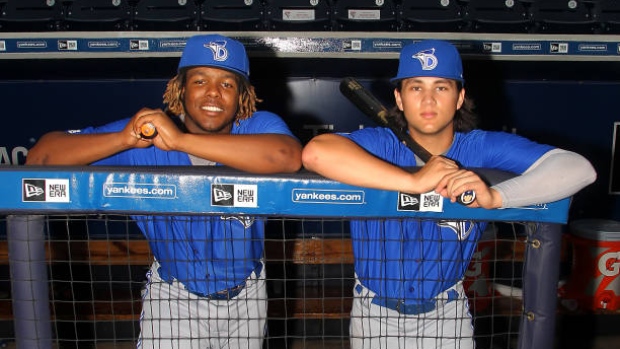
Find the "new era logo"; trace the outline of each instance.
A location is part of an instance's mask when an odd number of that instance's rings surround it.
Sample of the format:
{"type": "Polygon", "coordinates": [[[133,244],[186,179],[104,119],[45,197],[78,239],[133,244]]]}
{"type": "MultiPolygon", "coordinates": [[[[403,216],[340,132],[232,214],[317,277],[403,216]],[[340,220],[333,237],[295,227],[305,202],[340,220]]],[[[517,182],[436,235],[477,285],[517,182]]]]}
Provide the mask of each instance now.
{"type": "Polygon", "coordinates": [[[69,179],[22,179],[22,202],[63,202],[67,203],[70,202],[69,187],[69,179]]]}
{"type": "Polygon", "coordinates": [[[428,193],[416,194],[399,193],[397,211],[408,211],[431,212],[443,212],[443,200],[441,196],[437,193],[433,191],[428,193]]]}
{"type": "Polygon", "coordinates": [[[229,193],[223,190],[219,189],[215,188],[217,189],[214,189],[214,201],[219,202],[225,200],[230,200],[232,197],[233,196],[229,193]]]}
{"type": "Polygon", "coordinates": [[[45,184],[45,180],[24,180],[23,185],[23,194],[22,201],[45,201],[45,189],[44,191],[45,184]]]}
{"type": "Polygon", "coordinates": [[[413,194],[399,193],[399,197],[398,208],[399,211],[419,211],[419,207],[420,201],[419,194],[413,194]]]}
{"type": "Polygon", "coordinates": [[[254,184],[215,184],[211,186],[211,205],[214,206],[239,207],[257,207],[258,203],[258,187],[254,184]]]}
{"type": "Polygon", "coordinates": [[[233,206],[233,196],[232,194],[234,190],[234,185],[213,185],[212,188],[212,200],[211,205],[218,206],[233,206]]]}

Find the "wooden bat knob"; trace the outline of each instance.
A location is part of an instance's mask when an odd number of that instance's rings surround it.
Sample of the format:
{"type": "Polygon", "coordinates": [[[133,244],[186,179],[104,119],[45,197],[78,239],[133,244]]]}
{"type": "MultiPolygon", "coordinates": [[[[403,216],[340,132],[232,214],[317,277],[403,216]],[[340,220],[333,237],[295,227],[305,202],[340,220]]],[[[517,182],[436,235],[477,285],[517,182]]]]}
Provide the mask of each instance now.
{"type": "Polygon", "coordinates": [[[146,123],[141,126],[140,131],[141,129],[141,137],[145,139],[150,139],[154,138],[157,134],[157,130],[155,126],[151,123],[146,123]]]}

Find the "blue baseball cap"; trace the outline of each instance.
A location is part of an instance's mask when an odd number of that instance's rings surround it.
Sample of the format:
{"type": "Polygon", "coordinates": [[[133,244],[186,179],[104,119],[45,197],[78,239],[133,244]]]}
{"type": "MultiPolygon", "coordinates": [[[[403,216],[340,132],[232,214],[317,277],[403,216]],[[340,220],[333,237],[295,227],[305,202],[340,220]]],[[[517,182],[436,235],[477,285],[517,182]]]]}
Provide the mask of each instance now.
{"type": "Polygon", "coordinates": [[[400,54],[399,64],[397,76],[389,80],[393,83],[398,83],[400,80],[413,77],[438,77],[456,80],[464,84],[462,61],[459,52],[453,45],[448,42],[439,40],[426,40],[419,42],[407,45],[403,48],[400,54]]]}
{"type": "Polygon", "coordinates": [[[178,71],[187,67],[206,66],[224,69],[242,75],[246,80],[249,79],[249,60],[245,48],[241,42],[235,40],[221,35],[214,34],[212,35],[199,35],[188,38],[178,66],[178,71]]]}

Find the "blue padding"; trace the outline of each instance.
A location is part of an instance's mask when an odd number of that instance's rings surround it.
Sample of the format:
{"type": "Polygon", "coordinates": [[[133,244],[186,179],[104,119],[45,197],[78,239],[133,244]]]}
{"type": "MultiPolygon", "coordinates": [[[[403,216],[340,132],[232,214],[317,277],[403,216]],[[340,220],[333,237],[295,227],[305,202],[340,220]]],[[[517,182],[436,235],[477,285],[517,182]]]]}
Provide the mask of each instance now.
{"type": "MultiPolygon", "coordinates": [[[[253,175],[221,167],[160,167],[156,168],[102,167],[57,167],[8,166],[0,168],[0,213],[38,214],[65,213],[148,214],[152,213],[189,214],[268,215],[299,217],[412,217],[436,219],[466,219],[492,221],[524,221],[558,223],[566,224],[570,199],[522,208],[489,210],[468,208],[445,200],[441,211],[431,212],[423,209],[422,198],[401,193],[356,187],[329,180],[307,171],[286,175],[253,175]]],[[[485,177],[492,183],[497,174],[490,170],[485,177]]],[[[485,174],[484,169],[478,169],[478,173],[485,174]]]]}

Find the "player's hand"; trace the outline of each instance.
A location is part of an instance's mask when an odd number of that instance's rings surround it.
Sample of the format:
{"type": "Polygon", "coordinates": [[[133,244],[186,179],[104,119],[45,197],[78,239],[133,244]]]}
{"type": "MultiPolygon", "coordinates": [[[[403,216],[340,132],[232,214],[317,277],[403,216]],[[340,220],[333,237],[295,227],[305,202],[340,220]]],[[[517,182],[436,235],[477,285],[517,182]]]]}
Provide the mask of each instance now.
{"type": "Polygon", "coordinates": [[[154,110],[146,108],[142,108],[139,112],[135,114],[125,127],[120,133],[128,147],[131,148],[144,148],[148,147],[152,145],[152,141],[146,139],[141,136],[141,125],[146,122],[138,122],[139,119],[146,115],[150,114],[154,110]]]}
{"type": "Polygon", "coordinates": [[[469,170],[461,169],[446,176],[439,182],[435,190],[443,196],[450,199],[451,202],[456,202],[458,197],[465,192],[470,191],[475,192],[475,198],[474,202],[466,206],[473,208],[481,207],[489,209],[501,207],[502,202],[500,194],[496,191],[490,188],[482,178],[474,172],[469,170]]]}
{"type": "Polygon", "coordinates": [[[176,149],[175,147],[175,143],[183,133],[163,110],[159,109],[142,108],[133,118],[131,124],[133,133],[136,134],[140,141],[139,147],[146,147],[153,145],[163,150],[167,151],[176,149]],[[152,126],[155,128],[156,132],[155,136],[151,138],[141,136],[142,128],[146,125],[152,126]]]}
{"type": "Polygon", "coordinates": [[[434,156],[422,167],[412,175],[415,177],[416,189],[410,192],[415,193],[425,193],[433,190],[437,187],[439,182],[447,176],[459,170],[458,164],[452,160],[442,156],[434,156]]]}

